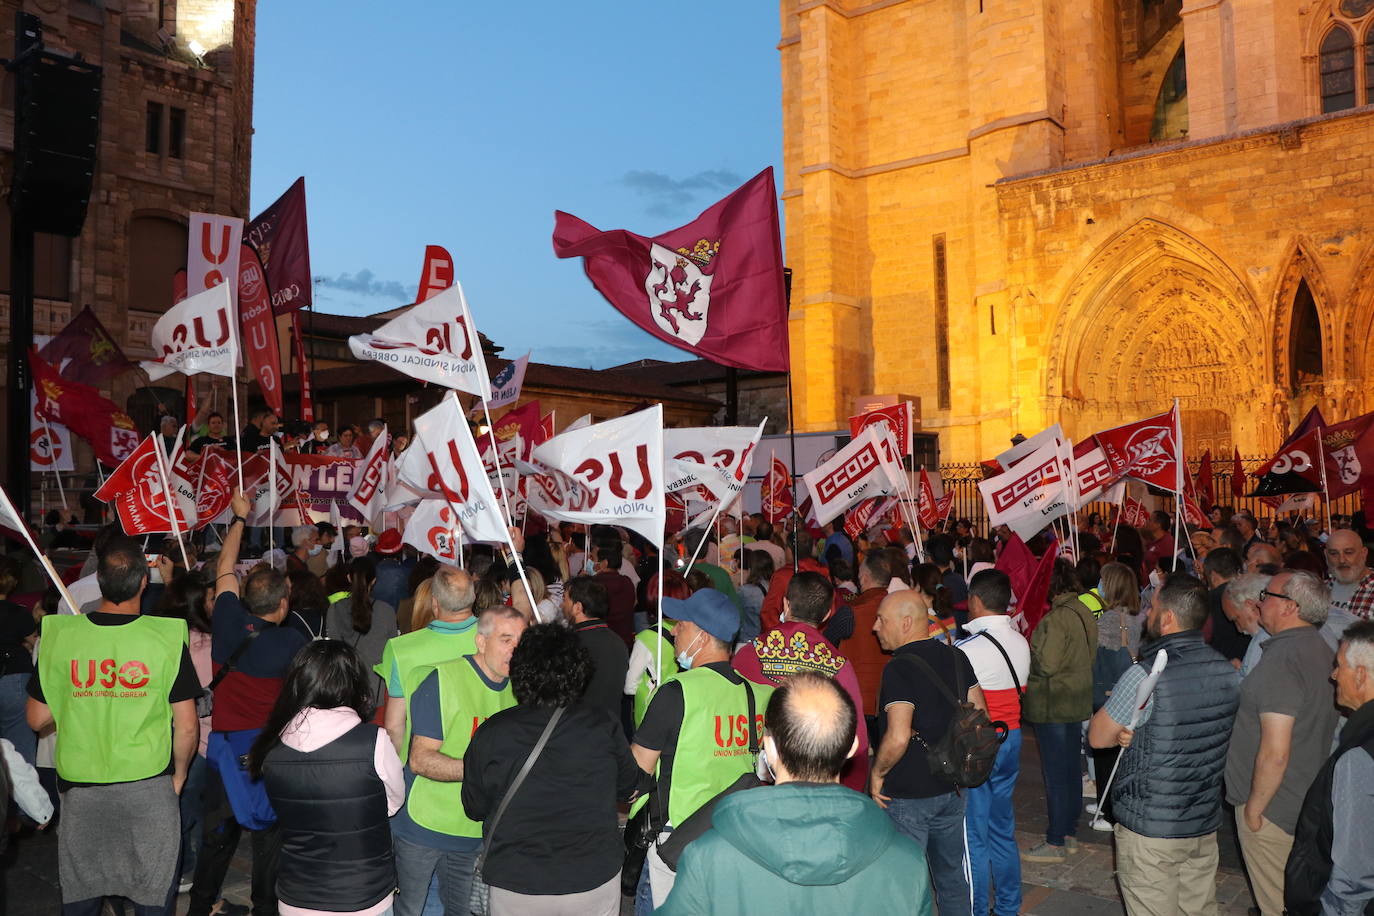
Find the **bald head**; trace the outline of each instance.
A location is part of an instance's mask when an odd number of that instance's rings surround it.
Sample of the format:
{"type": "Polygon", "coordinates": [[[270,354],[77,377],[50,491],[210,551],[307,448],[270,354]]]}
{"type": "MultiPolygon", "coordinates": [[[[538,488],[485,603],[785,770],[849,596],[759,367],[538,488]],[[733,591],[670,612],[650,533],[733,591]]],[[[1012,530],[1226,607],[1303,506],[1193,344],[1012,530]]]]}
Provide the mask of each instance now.
{"type": "Polygon", "coordinates": [[[857,712],[849,695],[830,678],[814,673],[801,673],[786,680],[771,696],[765,715],[768,756],[778,783],[793,781],[812,782],[837,782],[845,762],[857,749],[857,712]]]}
{"type": "Polygon", "coordinates": [[[881,602],[873,629],[882,648],[888,651],[892,651],[908,643],[927,638],[929,634],[929,604],[918,590],[910,589],[889,594],[881,602]]]}
{"type": "Polygon", "coordinates": [[[1325,547],[1325,554],[1330,574],[1335,581],[1342,585],[1354,585],[1361,581],[1368,573],[1367,563],[1368,552],[1358,535],[1350,529],[1339,529],[1331,532],[1325,547]]]}
{"type": "Polygon", "coordinates": [[[1246,555],[1245,571],[1253,573],[1261,571],[1261,567],[1281,567],[1282,559],[1278,550],[1274,546],[1264,542],[1259,542],[1252,545],[1246,555]]]}

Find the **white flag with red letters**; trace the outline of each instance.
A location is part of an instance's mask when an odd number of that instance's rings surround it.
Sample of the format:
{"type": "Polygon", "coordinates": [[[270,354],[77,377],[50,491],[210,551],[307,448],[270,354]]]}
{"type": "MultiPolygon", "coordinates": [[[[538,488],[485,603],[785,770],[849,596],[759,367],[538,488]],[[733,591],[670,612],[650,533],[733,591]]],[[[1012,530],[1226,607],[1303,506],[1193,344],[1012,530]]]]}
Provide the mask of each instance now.
{"type": "Polygon", "coordinates": [[[192,374],[201,372],[226,376],[235,375],[238,349],[237,318],[233,313],[230,285],[222,283],[189,297],[174,305],[158,319],[151,330],[149,344],[155,355],[154,359],[139,362],[153,381],[173,373],[192,374]]]}
{"type": "Polygon", "coordinates": [[[446,499],[425,499],[420,501],[407,521],[403,533],[403,543],[413,546],[423,554],[433,556],[441,562],[451,565],[459,565],[459,546],[461,539],[461,526],[458,521],[456,512],[446,499]]]}
{"type": "Polygon", "coordinates": [[[366,456],[354,470],[354,484],[347,497],[348,503],[366,520],[373,520],[382,510],[388,487],[388,473],[390,468],[387,427],[383,427],[382,433],[375,438],[366,456]]]}
{"type": "Polygon", "coordinates": [[[870,425],[828,461],[802,477],[804,484],[811,495],[814,518],[818,525],[824,525],[865,499],[880,495],[903,491],[907,485],[893,436],[870,425]]]}
{"type": "MultiPolygon", "coordinates": [[[[423,480],[418,479],[419,460],[402,461],[402,481],[418,490],[447,500],[469,540],[504,544],[509,536],[506,519],[485,472],[469,427],[455,395],[450,395],[415,421],[416,438],[402,458],[418,448],[427,468],[423,480]]],[[[439,292],[431,301],[445,295],[439,292]]]]}
{"type": "Polygon", "coordinates": [[[1005,524],[1024,540],[1028,540],[1056,519],[1070,512],[1072,499],[1072,471],[1065,459],[1064,443],[1055,438],[1016,461],[1015,465],[1001,474],[979,482],[978,487],[989,512],[990,524],[994,526],[1005,524]]]}
{"type": "Polygon", "coordinates": [[[742,490],[752,465],[755,450],[767,421],[767,417],[756,427],[669,428],[663,431],[666,491],[670,493],[682,491],[699,485],[706,487],[719,502],[731,499],[742,490]]]}
{"type": "Polygon", "coordinates": [[[379,327],[372,334],[356,335],[349,338],[350,349],[356,358],[374,360],[415,378],[482,397],[490,396],[490,382],[479,338],[460,284],[455,282],[452,286],[435,294],[379,327]]]}

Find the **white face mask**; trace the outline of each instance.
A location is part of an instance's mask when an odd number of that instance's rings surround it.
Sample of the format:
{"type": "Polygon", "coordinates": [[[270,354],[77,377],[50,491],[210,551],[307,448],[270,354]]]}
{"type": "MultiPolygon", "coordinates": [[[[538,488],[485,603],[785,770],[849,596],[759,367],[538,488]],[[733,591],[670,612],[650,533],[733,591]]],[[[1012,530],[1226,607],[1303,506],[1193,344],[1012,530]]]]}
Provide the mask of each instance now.
{"type": "Polygon", "coordinates": [[[313,557],[319,554],[323,549],[322,545],[317,543],[308,550],[308,555],[313,557]]]}
{"type": "Polygon", "coordinates": [[[697,638],[694,638],[685,649],[677,653],[676,659],[680,667],[684,670],[689,670],[692,666],[694,657],[690,652],[697,642],[697,638]]]}
{"type": "Polygon", "coordinates": [[[591,575],[595,574],[596,568],[596,562],[589,557],[584,560],[584,574],[591,575]]]}

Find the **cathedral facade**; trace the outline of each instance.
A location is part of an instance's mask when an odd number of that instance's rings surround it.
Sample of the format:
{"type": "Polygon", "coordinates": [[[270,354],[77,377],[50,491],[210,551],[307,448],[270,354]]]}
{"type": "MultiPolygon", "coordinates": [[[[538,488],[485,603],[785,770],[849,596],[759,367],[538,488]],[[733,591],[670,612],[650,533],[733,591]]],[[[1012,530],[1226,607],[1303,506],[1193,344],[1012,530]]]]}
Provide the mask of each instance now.
{"type": "Polygon", "coordinates": [[[943,463],[991,458],[1018,432],[1028,435],[1058,421],[1075,440],[1108,426],[1164,411],[1178,398],[1189,456],[1269,453],[1307,408],[1318,405],[1332,422],[1374,407],[1374,19],[1374,0],[783,0],[782,35],[786,249],[794,274],[790,322],[798,430],[844,429],[857,401],[880,393],[919,397],[922,429],[939,434],[943,463]]]}

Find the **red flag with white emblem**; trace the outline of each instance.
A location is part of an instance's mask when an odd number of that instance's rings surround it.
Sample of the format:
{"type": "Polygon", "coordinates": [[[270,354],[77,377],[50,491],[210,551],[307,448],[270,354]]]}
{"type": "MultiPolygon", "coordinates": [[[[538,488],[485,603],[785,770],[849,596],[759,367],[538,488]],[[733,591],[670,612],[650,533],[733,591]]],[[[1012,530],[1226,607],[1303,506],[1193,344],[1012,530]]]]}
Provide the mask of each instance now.
{"type": "Polygon", "coordinates": [[[1114,474],[1129,476],[1162,489],[1171,490],[1180,489],[1180,476],[1179,457],[1181,449],[1175,408],[1162,414],[1096,433],[1094,437],[1101,448],[1114,474]]]}

